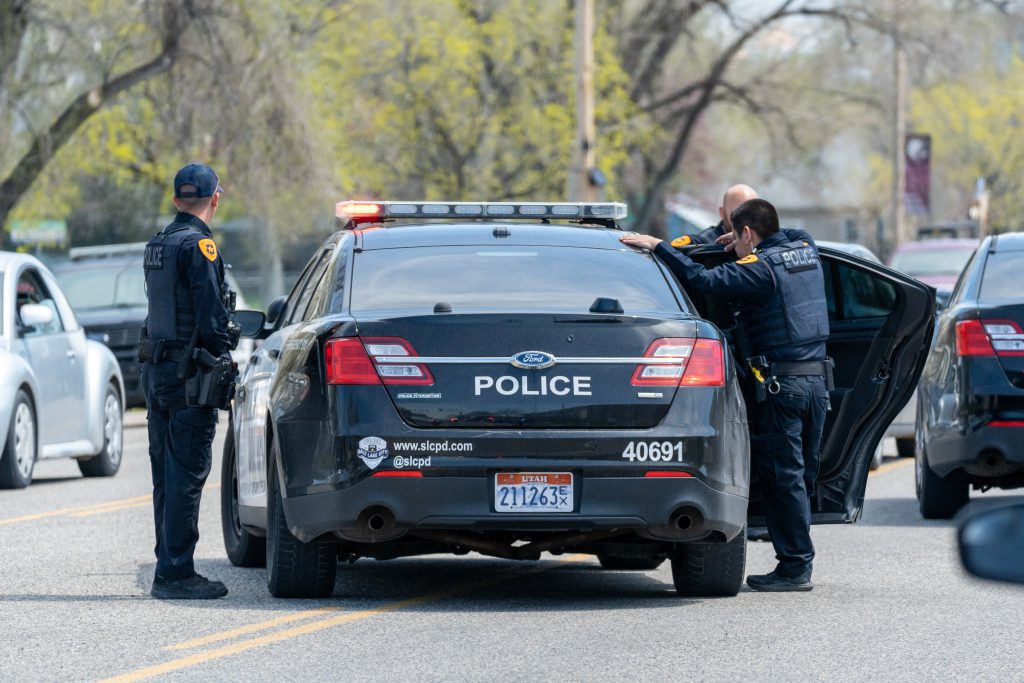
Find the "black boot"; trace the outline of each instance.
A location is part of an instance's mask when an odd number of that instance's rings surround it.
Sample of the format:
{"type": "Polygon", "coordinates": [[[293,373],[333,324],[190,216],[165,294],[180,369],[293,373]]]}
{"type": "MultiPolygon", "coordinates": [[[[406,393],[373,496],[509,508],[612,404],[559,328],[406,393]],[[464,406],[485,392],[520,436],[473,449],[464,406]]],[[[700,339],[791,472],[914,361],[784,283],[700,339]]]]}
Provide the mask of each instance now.
{"type": "Polygon", "coordinates": [[[810,579],[811,575],[809,571],[796,577],[782,576],[777,570],[765,575],[750,575],[745,579],[750,588],[757,591],[772,592],[805,592],[814,589],[810,579]]]}
{"type": "Polygon", "coordinates": [[[211,581],[197,573],[190,577],[182,579],[165,579],[158,576],[154,578],[151,594],[154,598],[163,599],[215,599],[227,595],[228,589],[221,581],[211,581]]]}

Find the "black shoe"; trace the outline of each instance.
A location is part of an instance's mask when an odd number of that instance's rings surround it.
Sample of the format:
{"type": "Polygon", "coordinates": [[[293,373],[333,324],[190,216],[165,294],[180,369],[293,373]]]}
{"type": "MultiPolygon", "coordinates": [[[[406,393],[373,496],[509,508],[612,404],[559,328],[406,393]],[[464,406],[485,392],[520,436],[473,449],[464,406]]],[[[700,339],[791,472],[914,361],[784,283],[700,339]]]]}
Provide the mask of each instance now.
{"type": "Polygon", "coordinates": [[[190,577],[182,579],[165,579],[158,576],[154,579],[151,591],[152,597],[160,599],[215,599],[227,595],[228,589],[221,581],[211,581],[197,573],[190,577]]]}
{"type": "Polygon", "coordinates": [[[813,589],[809,572],[796,577],[786,577],[774,571],[765,575],[751,575],[746,578],[747,585],[753,590],[767,592],[805,592],[813,589]]]}
{"type": "Polygon", "coordinates": [[[747,530],[747,539],[750,541],[770,541],[770,536],[766,527],[749,527],[747,530]]]}

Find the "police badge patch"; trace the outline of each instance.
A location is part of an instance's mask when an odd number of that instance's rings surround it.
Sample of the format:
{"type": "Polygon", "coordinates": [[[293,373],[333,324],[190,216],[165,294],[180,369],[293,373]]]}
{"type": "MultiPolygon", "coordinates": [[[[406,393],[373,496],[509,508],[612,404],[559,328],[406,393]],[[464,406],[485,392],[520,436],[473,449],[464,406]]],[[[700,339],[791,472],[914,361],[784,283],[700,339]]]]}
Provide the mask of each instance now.
{"type": "Polygon", "coordinates": [[[389,454],[386,441],[377,437],[367,437],[359,441],[357,452],[358,457],[371,469],[375,469],[389,454]]]}

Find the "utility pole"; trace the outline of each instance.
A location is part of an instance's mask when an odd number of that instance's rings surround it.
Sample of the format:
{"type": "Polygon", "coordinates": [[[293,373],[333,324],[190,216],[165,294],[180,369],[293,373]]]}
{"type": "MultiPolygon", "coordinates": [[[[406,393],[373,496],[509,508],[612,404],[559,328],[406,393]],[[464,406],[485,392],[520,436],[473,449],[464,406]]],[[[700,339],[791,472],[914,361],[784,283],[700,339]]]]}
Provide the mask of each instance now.
{"type": "Polygon", "coordinates": [[[904,200],[905,190],[905,160],[906,126],[905,110],[906,106],[906,56],[897,24],[893,37],[894,41],[894,84],[895,90],[893,108],[893,118],[892,167],[893,171],[891,204],[892,208],[891,224],[892,228],[893,247],[910,238],[906,233],[904,200]]]}
{"type": "Polygon", "coordinates": [[[595,142],[596,133],[594,115],[593,54],[594,0],[575,0],[576,10],[575,39],[576,103],[577,126],[572,167],[570,171],[568,186],[568,193],[570,201],[596,201],[596,189],[590,178],[590,170],[596,167],[595,142]]]}

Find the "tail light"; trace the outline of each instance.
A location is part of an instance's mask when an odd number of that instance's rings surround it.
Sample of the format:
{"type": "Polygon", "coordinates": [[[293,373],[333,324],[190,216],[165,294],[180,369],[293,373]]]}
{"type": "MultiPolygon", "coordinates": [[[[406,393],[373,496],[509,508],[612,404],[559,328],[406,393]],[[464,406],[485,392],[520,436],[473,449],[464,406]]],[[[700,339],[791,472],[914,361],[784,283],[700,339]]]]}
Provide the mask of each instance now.
{"type": "Polygon", "coordinates": [[[357,385],[431,385],[435,382],[426,364],[404,361],[418,357],[416,352],[406,340],[399,338],[363,338],[349,337],[330,340],[325,347],[325,364],[328,384],[357,385]]]}
{"type": "Polygon", "coordinates": [[[638,365],[631,380],[632,386],[724,386],[724,362],[721,342],[712,339],[678,338],[661,338],[653,341],[643,357],[676,361],[671,363],[655,363],[638,365]]]}
{"type": "Polygon", "coordinates": [[[1024,334],[1016,322],[1007,320],[965,320],[956,323],[956,348],[958,356],[1024,356],[1024,334]]]}

